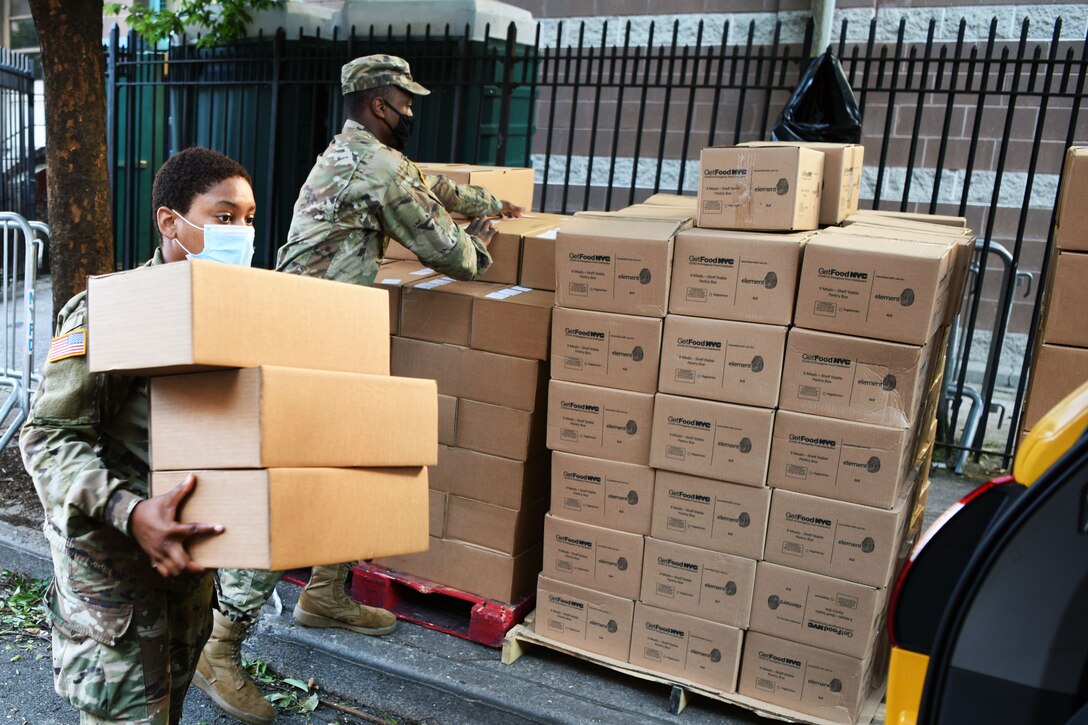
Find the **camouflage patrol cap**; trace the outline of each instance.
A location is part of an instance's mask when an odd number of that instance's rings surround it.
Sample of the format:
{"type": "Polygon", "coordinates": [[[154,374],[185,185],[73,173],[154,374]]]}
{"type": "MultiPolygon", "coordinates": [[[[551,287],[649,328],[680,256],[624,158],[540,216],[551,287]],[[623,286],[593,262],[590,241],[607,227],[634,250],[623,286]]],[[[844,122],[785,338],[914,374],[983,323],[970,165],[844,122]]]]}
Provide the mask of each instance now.
{"type": "Polygon", "coordinates": [[[413,80],[408,63],[401,58],[392,55],[376,54],[354,59],[342,67],[341,83],[343,94],[393,85],[415,95],[428,95],[430,91],[413,80]]]}

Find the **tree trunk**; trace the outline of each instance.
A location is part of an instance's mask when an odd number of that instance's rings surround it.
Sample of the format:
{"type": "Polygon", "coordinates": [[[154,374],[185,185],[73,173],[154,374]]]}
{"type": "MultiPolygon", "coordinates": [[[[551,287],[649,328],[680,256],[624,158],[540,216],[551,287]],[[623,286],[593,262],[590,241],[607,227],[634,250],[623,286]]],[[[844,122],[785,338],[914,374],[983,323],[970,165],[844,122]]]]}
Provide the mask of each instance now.
{"type": "Polygon", "coordinates": [[[47,179],[54,310],[58,310],[72,296],[86,288],[86,276],[114,271],[114,251],[109,198],[103,46],[102,42],[103,0],[29,0],[40,44],[44,78],[47,144],[47,179]]]}

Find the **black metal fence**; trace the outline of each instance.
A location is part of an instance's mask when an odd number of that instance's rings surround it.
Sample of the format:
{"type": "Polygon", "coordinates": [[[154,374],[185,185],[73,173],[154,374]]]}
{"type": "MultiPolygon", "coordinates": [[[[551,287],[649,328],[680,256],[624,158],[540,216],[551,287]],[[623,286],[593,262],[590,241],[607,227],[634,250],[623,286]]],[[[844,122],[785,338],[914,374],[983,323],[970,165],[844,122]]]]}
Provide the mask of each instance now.
{"type": "Polygon", "coordinates": [[[35,178],[36,165],[35,161],[33,71],[33,61],[29,57],[0,47],[0,210],[16,212],[27,219],[41,218],[35,208],[36,183],[35,178]]]}
{"type": "MultiPolygon", "coordinates": [[[[536,166],[538,175],[537,209],[548,211],[619,208],[658,191],[692,192],[702,146],[766,138],[809,56],[811,24],[802,41],[784,42],[782,24],[762,43],[755,22],[741,30],[742,42],[730,42],[734,29],[698,24],[689,43],[677,23],[666,29],[624,27],[612,40],[607,28],[556,26],[553,37],[518,38],[514,26],[502,37],[473,42],[469,29],[394,37],[390,31],[326,38],[278,33],[207,51],[177,45],[168,52],[148,48],[137,36],[111,36],[108,59],[111,166],[119,258],[125,267],[138,263],[156,243],[149,200],[152,173],[172,151],[197,143],[221,149],[246,165],[255,176],[258,205],[258,260],[268,264],[286,235],[293,203],[310,165],[341,125],[339,67],[352,57],[377,52],[392,52],[409,59],[416,77],[435,92],[416,104],[418,134],[407,152],[413,159],[536,166]]],[[[1017,40],[999,40],[996,19],[983,40],[970,40],[965,20],[952,40],[938,42],[935,22],[922,42],[908,42],[905,20],[894,37],[879,37],[874,20],[864,42],[835,45],[863,113],[866,168],[862,207],[963,215],[980,237],[974,275],[951,349],[947,400],[941,411],[942,439],[951,449],[999,455],[1009,464],[1027,372],[1005,349],[1009,322],[1033,340],[1064,148],[1087,136],[1080,116],[1088,67],[1088,38],[1063,42],[1061,22],[1047,29],[1049,40],[1033,40],[1026,21],[1017,40]],[[1004,440],[985,442],[996,412],[1004,440]],[[995,395],[999,377],[1014,393],[1002,404],[995,395]],[[1025,299],[1018,285],[1035,280],[1025,299]]]]}

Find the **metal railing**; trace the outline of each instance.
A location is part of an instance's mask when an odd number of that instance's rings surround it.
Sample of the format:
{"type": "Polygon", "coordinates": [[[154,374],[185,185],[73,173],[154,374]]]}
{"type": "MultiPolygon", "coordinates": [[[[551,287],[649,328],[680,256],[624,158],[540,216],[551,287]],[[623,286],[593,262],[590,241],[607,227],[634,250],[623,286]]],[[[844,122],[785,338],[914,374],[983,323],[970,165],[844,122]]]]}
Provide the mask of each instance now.
{"type": "MultiPolygon", "coordinates": [[[[767,138],[810,53],[811,23],[802,40],[785,43],[782,22],[763,43],[755,22],[741,29],[698,23],[687,40],[678,21],[667,28],[628,24],[617,33],[597,27],[556,25],[551,37],[518,38],[513,25],[504,36],[470,43],[471,33],[426,29],[398,37],[374,28],[344,37],[257,37],[228,48],[153,50],[132,34],[124,45],[114,32],[108,53],[111,165],[118,247],[124,267],[138,263],[155,237],[147,196],[154,171],[169,153],[196,142],[217,148],[247,164],[258,185],[258,260],[269,264],[286,235],[292,204],[311,163],[340,127],[339,66],[352,57],[386,51],[409,59],[416,77],[437,92],[416,103],[419,133],[408,155],[423,160],[535,165],[538,177],[537,209],[562,212],[619,208],[659,191],[690,193],[695,189],[701,147],[767,138]]],[[[934,21],[922,42],[908,42],[905,19],[891,37],[880,37],[875,19],[862,42],[847,42],[853,31],[844,20],[835,47],[862,110],[866,162],[862,207],[963,215],[979,237],[976,266],[957,334],[959,350],[949,370],[949,401],[942,408],[943,442],[950,450],[997,454],[1007,466],[1016,436],[1027,371],[1002,359],[1010,325],[1033,342],[1064,147],[1085,139],[1080,117],[1088,68],[1088,38],[1063,41],[1061,20],[1046,30],[1049,40],[1033,40],[1026,20],[1016,41],[1001,39],[996,18],[984,39],[970,40],[964,20],[951,40],[939,41],[934,21]],[[998,377],[1007,368],[1014,393],[1004,445],[985,445],[998,377]],[[967,413],[961,400],[976,395],[980,401],[963,438],[955,439],[967,413]],[[1035,274],[1034,294],[1023,300],[1015,291],[1025,274],[1035,274]],[[971,343],[989,336],[983,355],[971,343]]]]}
{"type": "Polygon", "coordinates": [[[49,234],[48,226],[40,222],[28,222],[22,215],[3,210],[0,214],[0,239],[3,245],[2,264],[0,271],[0,306],[3,316],[2,346],[0,353],[3,367],[0,371],[0,388],[8,392],[0,407],[0,422],[6,422],[0,434],[0,449],[7,445],[29,414],[31,396],[41,378],[34,372],[35,316],[35,286],[38,269],[49,234]]]}
{"type": "Polygon", "coordinates": [[[13,211],[27,218],[34,218],[36,189],[35,180],[36,165],[35,160],[33,85],[33,60],[27,56],[0,47],[0,210],[13,211]]]}

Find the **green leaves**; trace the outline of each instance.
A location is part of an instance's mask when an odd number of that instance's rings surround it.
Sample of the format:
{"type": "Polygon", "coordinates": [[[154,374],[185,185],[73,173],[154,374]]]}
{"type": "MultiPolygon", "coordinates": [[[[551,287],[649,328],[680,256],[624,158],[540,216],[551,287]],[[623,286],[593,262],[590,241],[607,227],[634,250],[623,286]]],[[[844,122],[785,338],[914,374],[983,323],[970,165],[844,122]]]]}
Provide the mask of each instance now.
{"type": "Polygon", "coordinates": [[[41,602],[49,582],[30,578],[4,569],[0,574],[0,628],[10,630],[22,630],[35,636],[47,627],[45,611],[41,602]]]}
{"type": "Polygon", "coordinates": [[[279,690],[265,697],[272,704],[288,712],[303,715],[309,714],[315,711],[321,703],[316,691],[318,688],[315,680],[311,678],[308,682],[296,678],[282,677],[271,668],[268,663],[262,660],[243,661],[243,665],[255,683],[268,689],[279,690]]]}
{"type": "Polygon", "coordinates": [[[252,20],[252,13],[282,6],[286,0],[221,0],[216,3],[208,3],[204,0],[182,0],[169,9],[153,10],[146,5],[135,3],[126,6],[116,2],[105,4],[105,12],[112,14],[125,14],[129,25],[153,45],[173,35],[180,35],[190,28],[199,28],[202,33],[196,47],[204,48],[231,42],[243,36],[246,28],[252,20]]]}

